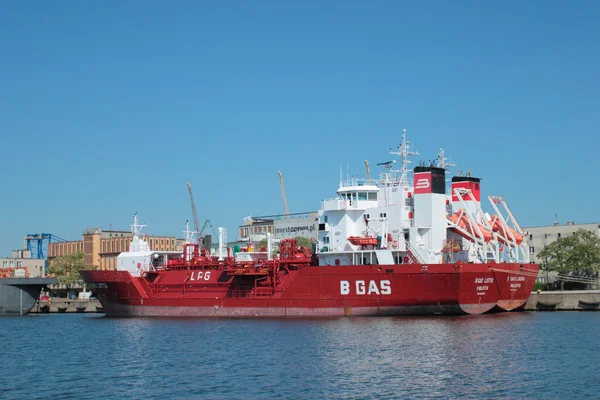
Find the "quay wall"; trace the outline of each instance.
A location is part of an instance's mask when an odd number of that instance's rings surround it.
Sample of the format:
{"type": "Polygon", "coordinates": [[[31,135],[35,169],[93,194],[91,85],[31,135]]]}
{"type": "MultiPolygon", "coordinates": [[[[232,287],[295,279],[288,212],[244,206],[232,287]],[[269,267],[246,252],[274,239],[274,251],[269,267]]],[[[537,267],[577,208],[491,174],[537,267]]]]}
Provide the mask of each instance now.
{"type": "Polygon", "coordinates": [[[561,291],[533,292],[525,306],[526,311],[564,311],[568,310],[573,311],[582,311],[593,310],[600,311],[600,290],[582,290],[578,291],[561,291]]]}
{"type": "Polygon", "coordinates": [[[101,312],[102,307],[100,302],[97,300],[74,300],[63,298],[52,298],[49,300],[39,300],[37,304],[31,309],[30,313],[45,313],[43,312],[56,313],[60,312],[71,313],[79,312],[92,313],[101,312]],[[44,307],[45,305],[49,306],[48,310],[44,312],[44,307]],[[59,311],[59,308],[66,310],[64,311],[59,311]]]}

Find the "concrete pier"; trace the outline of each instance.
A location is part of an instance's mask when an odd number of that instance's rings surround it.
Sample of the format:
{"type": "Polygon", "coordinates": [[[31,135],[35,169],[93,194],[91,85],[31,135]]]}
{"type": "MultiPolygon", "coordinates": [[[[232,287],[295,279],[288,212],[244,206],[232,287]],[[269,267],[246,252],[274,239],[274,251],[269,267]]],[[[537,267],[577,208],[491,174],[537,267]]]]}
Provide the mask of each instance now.
{"type": "Polygon", "coordinates": [[[561,291],[533,292],[525,306],[525,311],[564,311],[568,310],[573,311],[600,311],[600,290],[583,290],[579,291],[561,291]]]}
{"type": "Polygon", "coordinates": [[[0,315],[26,315],[34,307],[42,289],[43,288],[57,283],[57,278],[0,278],[0,315]]]}
{"type": "Polygon", "coordinates": [[[74,300],[63,298],[52,298],[49,300],[39,300],[37,304],[31,309],[30,313],[60,313],[58,312],[71,313],[79,312],[90,313],[103,312],[101,304],[98,300],[74,300]]]}

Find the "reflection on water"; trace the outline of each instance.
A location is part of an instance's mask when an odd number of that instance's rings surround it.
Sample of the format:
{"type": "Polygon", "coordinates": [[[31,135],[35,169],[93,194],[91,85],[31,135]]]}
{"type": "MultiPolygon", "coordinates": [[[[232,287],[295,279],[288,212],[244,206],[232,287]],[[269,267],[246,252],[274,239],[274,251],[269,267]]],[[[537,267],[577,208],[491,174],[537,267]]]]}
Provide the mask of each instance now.
{"type": "Polygon", "coordinates": [[[0,319],[0,338],[3,344],[3,372],[0,376],[1,397],[14,398],[82,397],[89,398],[454,398],[565,398],[596,396],[596,366],[600,361],[595,345],[600,326],[600,313],[574,313],[510,313],[480,316],[436,317],[349,318],[312,320],[249,320],[171,319],[115,319],[77,314],[32,316],[0,319]]]}

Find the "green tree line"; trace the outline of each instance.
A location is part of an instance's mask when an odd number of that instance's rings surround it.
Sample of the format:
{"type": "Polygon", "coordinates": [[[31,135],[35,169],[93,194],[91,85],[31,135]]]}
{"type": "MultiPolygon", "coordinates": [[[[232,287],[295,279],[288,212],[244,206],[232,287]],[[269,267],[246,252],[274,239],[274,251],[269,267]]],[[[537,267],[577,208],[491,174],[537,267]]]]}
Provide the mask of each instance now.
{"type": "MultiPolygon", "coordinates": [[[[582,229],[580,229],[571,235],[560,238],[544,247],[538,256],[542,269],[546,271],[554,271],[564,276],[568,275],[586,278],[597,278],[600,271],[600,238],[593,232],[582,229]]],[[[558,281],[560,281],[561,288],[565,288],[565,282],[570,280],[566,278],[558,281]]],[[[589,286],[581,283],[578,285],[569,285],[575,288],[583,286],[589,286]]]]}

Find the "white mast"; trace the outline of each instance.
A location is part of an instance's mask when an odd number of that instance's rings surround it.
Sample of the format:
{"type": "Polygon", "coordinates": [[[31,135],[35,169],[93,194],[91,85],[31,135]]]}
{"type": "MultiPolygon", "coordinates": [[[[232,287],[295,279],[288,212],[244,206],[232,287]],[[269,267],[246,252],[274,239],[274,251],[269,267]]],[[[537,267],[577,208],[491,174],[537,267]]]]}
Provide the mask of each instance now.
{"type": "Polygon", "coordinates": [[[402,143],[397,147],[398,151],[391,151],[390,149],[390,154],[397,155],[401,156],[402,163],[401,167],[401,171],[400,186],[408,186],[408,180],[407,176],[408,172],[408,164],[413,163],[407,158],[410,156],[419,154],[418,151],[411,151],[410,146],[410,142],[406,140],[406,129],[403,129],[402,139],[402,143]]]}
{"type": "Polygon", "coordinates": [[[143,224],[142,225],[138,224],[137,211],[134,215],[134,220],[132,225],[130,225],[132,233],[134,234],[134,239],[135,239],[139,238],[138,234],[140,233],[143,228],[147,227],[147,225],[143,224]]]}
{"type": "Polygon", "coordinates": [[[139,234],[143,228],[148,226],[144,224],[138,224],[137,211],[134,215],[134,220],[132,225],[130,225],[131,231],[134,235],[132,240],[130,244],[129,252],[144,251],[150,251],[150,248],[147,242],[142,239],[140,239],[139,234]]]}
{"type": "Polygon", "coordinates": [[[189,222],[190,221],[186,220],[186,227],[185,231],[183,231],[185,242],[185,243],[189,244],[193,243],[193,240],[194,236],[198,234],[198,232],[189,230],[189,222]]]}
{"type": "MultiPolygon", "coordinates": [[[[447,167],[454,167],[457,165],[452,162],[447,162],[448,159],[445,157],[445,153],[443,148],[440,148],[440,151],[436,159],[436,164],[435,166],[440,168],[447,169],[447,167]]],[[[447,179],[445,180],[446,186],[446,195],[451,194],[448,189],[449,189],[448,185],[451,181],[451,179],[447,179]]]]}
{"type": "Polygon", "coordinates": [[[447,169],[447,167],[452,167],[457,166],[452,162],[447,162],[448,159],[445,157],[445,153],[443,148],[441,148],[439,153],[436,159],[436,167],[447,169]]]}

